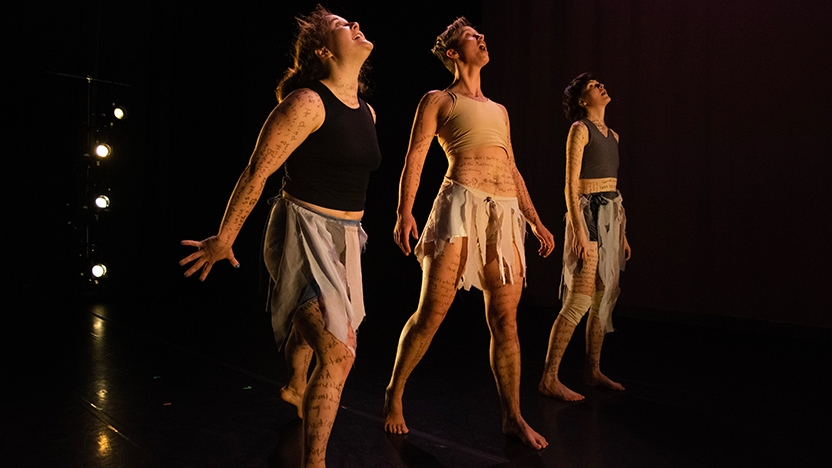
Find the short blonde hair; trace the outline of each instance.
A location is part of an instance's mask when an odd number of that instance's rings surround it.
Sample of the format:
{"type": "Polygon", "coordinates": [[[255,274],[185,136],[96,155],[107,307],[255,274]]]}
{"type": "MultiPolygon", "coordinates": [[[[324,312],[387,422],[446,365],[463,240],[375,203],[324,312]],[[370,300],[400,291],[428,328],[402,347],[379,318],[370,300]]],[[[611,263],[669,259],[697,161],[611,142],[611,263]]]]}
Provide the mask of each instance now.
{"type": "Polygon", "coordinates": [[[445,31],[436,38],[435,44],[431,51],[434,55],[442,61],[445,66],[451,73],[455,73],[455,67],[452,60],[447,57],[446,51],[455,47],[465,27],[472,27],[471,23],[464,17],[459,17],[447,27],[445,31]]]}

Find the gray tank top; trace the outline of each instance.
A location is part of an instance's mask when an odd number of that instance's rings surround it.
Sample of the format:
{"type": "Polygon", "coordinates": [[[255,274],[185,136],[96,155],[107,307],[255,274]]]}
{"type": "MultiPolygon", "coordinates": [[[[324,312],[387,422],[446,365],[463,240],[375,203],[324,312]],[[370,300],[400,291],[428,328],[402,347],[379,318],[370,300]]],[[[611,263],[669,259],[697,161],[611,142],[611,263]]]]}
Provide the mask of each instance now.
{"type": "Polygon", "coordinates": [[[610,129],[605,137],[590,120],[586,119],[581,120],[587,128],[589,135],[589,141],[584,149],[581,168],[580,179],[611,178],[618,178],[619,161],[618,142],[610,129]]]}

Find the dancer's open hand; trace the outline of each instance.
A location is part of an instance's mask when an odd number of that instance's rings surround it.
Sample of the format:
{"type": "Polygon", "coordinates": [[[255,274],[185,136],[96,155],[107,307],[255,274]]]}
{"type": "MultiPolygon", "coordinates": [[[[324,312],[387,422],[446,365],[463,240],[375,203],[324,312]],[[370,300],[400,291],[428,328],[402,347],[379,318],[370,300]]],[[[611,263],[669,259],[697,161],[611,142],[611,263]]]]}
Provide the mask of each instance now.
{"type": "Polygon", "coordinates": [[[193,262],[189,269],[185,272],[185,276],[189,277],[195,273],[202,269],[199,279],[203,281],[206,279],[214,264],[220,260],[227,259],[235,268],[239,268],[240,264],[235,257],[230,244],[224,245],[217,236],[212,236],[201,241],[185,240],[181,241],[181,245],[196,247],[197,251],[184,258],[179,263],[181,267],[193,262]]]}

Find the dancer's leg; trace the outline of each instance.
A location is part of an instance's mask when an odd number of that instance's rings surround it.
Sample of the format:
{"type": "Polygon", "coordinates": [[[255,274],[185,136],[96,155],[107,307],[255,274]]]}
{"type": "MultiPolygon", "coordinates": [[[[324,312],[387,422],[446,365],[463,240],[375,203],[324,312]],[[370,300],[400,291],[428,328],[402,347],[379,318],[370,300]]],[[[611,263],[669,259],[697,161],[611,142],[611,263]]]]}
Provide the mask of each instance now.
{"type": "Polygon", "coordinates": [[[512,270],[515,274],[514,283],[503,284],[501,276],[503,266],[496,254],[496,246],[492,244],[486,248],[486,264],[484,270],[484,298],[487,322],[491,336],[490,347],[490,363],[496,382],[502,410],[502,429],[505,434],[518,437],[525,445],[535,449],[544,449],[548,444],[546,439],[530,427],[521,415],[519,399],[521,370],[520,348],[517,330],[516,313],[523,287],[522,270],[519,254],[515,251],[515,261],[512,270]]]}
{"type": "Polygon", "coordinates": [[[591,297],[595,290],[598,258],[597,242],[590,242],[590,248],[587,255],[587,259],[583,261],[580,269],[574,273],[572,288],[563,299],[563,306],[553,325],[550,335],[548,350],[543,374],[538,388],[543,395],[567,401],[578,401],[584,399],[583,395],[573,391],[564,385],[559,379],[559,368],[562,358],[576,326],[591,304],[591,297]]]}
{"type": "Polygon", "coordinates": [[[325,329],[325,321],[317,299],[303,304],[294,315],[293,324],[302,338],[311,346],[315,353],[316,363],[303,396],[303,445],[302,450],[303,468],[325,468],[326,449],[339,405],[344,383],[352,367],[355,356],[347,344],[355,348],[355,337],[352,329],[346,344],[337,339],[325,329]]]}
{"type": "Polygon", "coordinates": [[[600,385],[616,391],[622,391],[626,388],[619,383],[612,380],[602,373],[600,369],[600,357],[604,339],[606,333],[604,325],[601,323],[598,313],[601,300],[604,292],[602,284],[598,284],[598,289],[593,295],[589,314],[587,319],[586,334],[585,382],[590,386],[600,385]]]}
{"type": "Polygon", "coordinates": [[[437,255],[424,257],[422,266],[423,272],[420,300],[416,311],[405,324],[401,334],[391,380],[386,390],[384,409],[384,430],[391,433],[402,434],[409,432],[404,419],[402,404],[404,389],[408,378],[427,350],[436,331],[441,324],[455,296],[462,267],[465,263],[467,238],[461,238],[445,244],[441,253],[437,255]]]}
{"type": "Polygon", "coordinates": [[[286,340],[284,352],[287,368],[290,374],[289,383],[280,390],[280,395],[283,400],[293,405],[297,408],[298,417],[302,419],[302,399],[306,388],[309,368],[313,354],[312,348],[300,335],[297,328],[293,327],[291,332],[286,340]]]}

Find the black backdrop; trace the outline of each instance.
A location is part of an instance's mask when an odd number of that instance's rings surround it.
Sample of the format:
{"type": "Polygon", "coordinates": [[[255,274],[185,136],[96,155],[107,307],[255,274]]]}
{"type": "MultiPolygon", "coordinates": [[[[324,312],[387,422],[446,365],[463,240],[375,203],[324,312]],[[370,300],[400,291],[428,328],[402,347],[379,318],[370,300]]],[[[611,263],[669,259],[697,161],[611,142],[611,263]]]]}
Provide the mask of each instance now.
{"type": "MultiPolygon", "coordinates": [[[[419,270],[414,260],[402,256],[391,241],[399,173],[416,104],[425,90],[446,87],[452,77],[429,52],[433,39],[455,16],[466,15],[485,33],[492,59],[483,74],[484,93],[509,107],[516,157],[538,210],[558,241],[556,253],[547,260],[535,258],[536,241],[529,237],[529,285],[523,300],[535,305],[556,307],[563,225],[563,147],[568,125],[560,109],[560,91],[576,73],[592,71],[606,84],[612,98],[606,121],[621,134],[622,162],[620,184],[628,211],[628,234],[635,253],[623,280],[622,307],[651,309],[671,318],[676,313],[712,314],[823,327],[832,326],[822,295],[830,283],[830,217],[825,190],[832,174],[828,116],[832,4],[822,0],[777,1],[505,1],[420,2],[415,5],[340,1],[326,4],[336,12],[359,23],[374,43],[371,104],[375,107],[384,162],[371,181],[364,225],[371,238],[365,258],[366,293],[384,296],[394,314],[409,315],[418,294],[419,270]]],[[[179,0],[163,2],[31,2],[3,19],[8,69],[4,87],[6,219],[4,230],[10,286],[22,292],[57,294],[77,289],[74,232],[67,226],[81,152],[88,86],[85,80],[59,75],[90,76],[131,86],[94,85],[96,103],[106,108],[114,99],[130,107],[130,118],[110,131],[118,152],[107,163],[114,207],[101,221],[102,245],[111,266],[108,289],[118,295],[161,295],[167,291],[191,293],[205,287],[183,279],[176,261],[187,252],[177,241],[214,234],[230,192],[249,155],[263,120],[275,103],[273,88],[288,63],[294,14],[310,11],[315,2],[238,2],[222,4],[179,0]]],[[[234,247],[243,269],[216,268],[208,287],[244,295],[257,291],[259,238],[267,207],[261,202],[234,247]]],[[[423,222],[446,165],[436,146],[429,155],[415,214],[423,222]]],[[[266,187],[270,194],[279,190],[279,176],[266,187]]]]}

